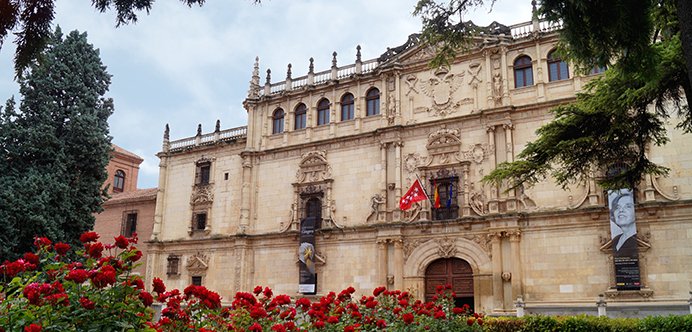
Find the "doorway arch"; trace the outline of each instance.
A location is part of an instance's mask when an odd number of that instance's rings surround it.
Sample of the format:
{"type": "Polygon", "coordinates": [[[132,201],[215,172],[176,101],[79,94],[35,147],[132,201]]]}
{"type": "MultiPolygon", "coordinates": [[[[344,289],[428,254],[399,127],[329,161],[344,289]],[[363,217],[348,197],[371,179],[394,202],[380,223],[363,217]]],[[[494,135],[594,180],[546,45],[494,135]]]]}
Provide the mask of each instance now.
{"type": "Polygon", "coordinates": [[[432,297],[436,295],[436,290],[438,286],[451,285],[452,290],[455,294],[454,302],[456,307],[460,307],[466,304],[474,311],[474,290],[473,271],[471,265],[465,260],[453,257],[451,258],[444,258],[438,259],[432,262],[426,267],[425,274],[425,297],[426,301],[431,301],[432,297]]]}

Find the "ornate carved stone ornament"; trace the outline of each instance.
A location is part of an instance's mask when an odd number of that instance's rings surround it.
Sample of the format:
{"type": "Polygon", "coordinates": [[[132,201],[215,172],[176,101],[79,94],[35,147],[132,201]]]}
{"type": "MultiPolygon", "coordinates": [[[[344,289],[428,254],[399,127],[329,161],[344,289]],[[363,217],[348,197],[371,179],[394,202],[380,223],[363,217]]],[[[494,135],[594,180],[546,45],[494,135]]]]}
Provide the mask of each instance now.
{"type": "Polygon", "coordinates": [[[467,239],[468,240],[472,241],[475,243],[487,254],[491,257],[492,256],[491,245],[491,238],[486,234],[477,234],[475,235],[467,235],[463,237],[467,239]]]}
{"type": "Polygon", "coordinates": [[[386,51],[378,58],[378,63],[384,63],[401,54],[408,50],[413,48],[420,44],[420,33],[416,33],[409,35],[407,41],[403,44],[399,46],[391,48],[388,47],[386,51]]]}
{"type": "Polygon", "coordinates": [[[216,158],[214,157],[205,156],[203,155],[195,161],[195,163],[196,165],[205,163],[209,163],[214,162],[216,158]]]}
{"type": "Polygon", "coordinates": [[[200,274],[205,273],[208,268],[209,258],[205,255],[199,252],[190,257],[187,261],[186,267],[188,271],[192,274],[200,274]]]}
{"type": "Polygon", "coordinates": [[[375,194],[370,198],[371,206],[371,211],[366,220],[368,221],[372,220],[377,221],[381,221],[381,217],[385,216],[381,208],[386,201],[384,196],[380,194],[375,194]]]}
{"type": "Polygon", "coordinates": [[[331,168],[328,163],[326,157],[326,151],[311,151],[302,155],[298,170],[296,174],[297,182],[300,183],[322,181],[327,179],[331,179],[331,168]]]}
{"type": "Polygon", "coordinates": [[[403,248],[404,255],[404,259],[408,259],[410,255],[422,242],[418,240],[414,240],[412,241],[404,241],[403,248]]]}
{"type": "Polygon", "coordinates": [[[447,237],[437,239],[438,251],[439,256],[444,258],[448,258],[452,257],[456,255],[458,251],[454,240],[447,237]]]}
{"type": "Polygon", "coordinates": [[[476,164],[480,164],[486,159],[488,155],[494,154],[494,147],[487,144],[475,144],[467,150],[461,152],[461,161],[472,161],[476,163],[476,164]]]}
{"type": "Polygon", "coordinates": [[[201,205],[203,204],[212,203],[214,198],[213,186],[209,184],[205,185],[196,185],[193,189],[190,200],[190,205],[201,205]]]}
{"type": "Polygon", "coordinates": [[[461,102],[453,100],[453,93],[461,86],[465,72],[458,74],[450,73],[449,67],[438,67],[427,80],[421,82],[420,86],[425,95],[431,98],[431,107],[426,109],[429,112],[434,112],[434,115],[444,117],[457,111],[461,104],[461,102]]]}
{"type": "Polygon", "coordinates": [[[479,61],[475,63],[471,63],[467,71],[470,77],[468,84],[474,87],[475,88],[477,88],[479,84],[483,82],[483,80],[480,74],[480,73],[482,69],[482,65],[479,61]]]}
{"type": "Polygon", "coordinates": [[[425,166],[431,166],[433,163],[442,165],[460,161],[459,158],[459,154],[461,143],[459,129],[450,129],[443,127],[443,128],[429,135],[426,147],[430,156],[425,166]]]}
{"type": "Polygon", "coordinates": [[[395,121],[395,119],[397,115],[397,111],[396,98],[394,94],[390,93],[387,99],[387,115],[388,123],[389,125],[393,125],[395,121]]]}
{"type": "Polygon", "coordinates": [[[408,88],[408,89],[405,94],[408,96],[413,92],[415,92],[415,94],[419,94],[418,87],[416,86],[419,81],[419,80],[414,74],[411,74],[407,75],[404,82],[408,88]]]}

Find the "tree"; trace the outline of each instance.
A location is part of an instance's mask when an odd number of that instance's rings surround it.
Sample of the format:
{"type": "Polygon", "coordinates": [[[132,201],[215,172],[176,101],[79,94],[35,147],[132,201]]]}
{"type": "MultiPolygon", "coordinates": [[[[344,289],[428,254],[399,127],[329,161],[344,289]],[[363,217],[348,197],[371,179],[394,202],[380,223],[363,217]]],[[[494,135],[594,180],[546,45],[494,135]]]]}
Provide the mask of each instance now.
{"type": "MultiPolygon", "coordinates": [[[[609,174],[598,181],[606,188],[633,188],[644,174],[666,174],[668,169],[649,160],[646,151],[649,145],[662,145],[668,141],[665,122],[676,110],[680,119],[679,127],[688,133],[692,130],[692,117],[689,106],[692,102],[691,74],[692,54],[692,25],[688,3],[683,0],[614,0],[594,1],[572,0],[543,0],[539,12],[547,20],[563,22],[559,46],[565,57],[583,72],[595,66],[608,66],[606,74],[588,85],[585,92],[578,95],[575,103],[554,108],[555,120],[537,130],[538,138],[527,145],[514,162],[501,164],[483,180],[496,183],[509,182],[510,188],[534,184],[550,175],[562,186],[581,180],[595,170],[609,174]],[[656,110],[648,109],[653,104],[656,110]]],[[[422,16],[424,40],[432,45],[443,44],[433,64],[443,64],[463,48],[467,36],[472,33],[465,22],[458,18],[471,6],[481,4],[482,0],[450,0],[445,7],[432,0],[420,0],[414,13],[422,16]]]]}
{"type": "Polygon", "coordinates": [[[93,213],[100,211],[106,193],[101,187],[107,176],[105,168],[110,158],[111,147],[107,121],[113,110],[112,100],[104,98],[110,83],[110,77],[100,59],[99,54],[87,41],[86,34],[75,31],[64,37],[58,27],[49,39],[39,61],[33,62],[19,82],[22,99],[17,110],[14,99],[8,100],[4,109],[0,110],[0,260],[14,257],[30,249],[35,236],[43,236],[69,243],[75,243],[81,233],[92,228],[94,223],[93,213]]]}

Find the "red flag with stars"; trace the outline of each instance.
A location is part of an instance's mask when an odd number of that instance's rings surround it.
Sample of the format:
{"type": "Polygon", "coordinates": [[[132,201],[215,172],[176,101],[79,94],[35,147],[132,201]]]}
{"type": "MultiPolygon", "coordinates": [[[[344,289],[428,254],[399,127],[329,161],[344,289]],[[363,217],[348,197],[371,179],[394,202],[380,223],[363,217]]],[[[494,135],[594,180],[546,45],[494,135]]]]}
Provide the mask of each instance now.
{"type": "Polygon", "coordinates": [[[424,200],[429,199],[427,195],[420,182],[419,182],[417,178],[406,193],[406,194],[401,197],[400,202],[400,209],[404,211],[410,209],[413,204],[419,201],[423,201],[424,200]]]}

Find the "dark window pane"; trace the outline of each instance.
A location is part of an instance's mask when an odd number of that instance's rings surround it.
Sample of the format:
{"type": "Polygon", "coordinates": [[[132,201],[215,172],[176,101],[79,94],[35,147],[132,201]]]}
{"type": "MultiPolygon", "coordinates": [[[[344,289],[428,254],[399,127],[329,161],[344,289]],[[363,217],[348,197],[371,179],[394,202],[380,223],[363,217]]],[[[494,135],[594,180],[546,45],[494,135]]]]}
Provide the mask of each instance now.
{"type": "Polygon", "coordinates": [[[366,115],[371,116],[380,114],[380,94],[379,89],[373,88],[368,91],[366,98],[366,115]]]}
{"type": "Polygon", "coordinates": [[[294,129],[302,129],[306,127],[306,117],[307,109],[305,105],[304,104],[300,104],[297,108],[296,106],[295,115],[295,120],[294,129]]]}
{"type": "Polygon", "coordinates": [[[200,184],[208,184],[210,179],[210,165],[204,165],[200,167],[200,184]]]}
{"type": "Polygon", "coordinates": [[[192,276],[191,279],[191,284],[197,286],[202,286],[202,277],[200,276],[192,276]]]}
{"type": "Polygon", "coordinates": [[[113,184],[113,191],[116,192],[121,192],[124,190],[125,172],[121,170],[117,170],[115,173],[113,184]]]}
{"type": "Polygon", "coordinates": [[[195,226],[195,230],[204,230],[206,229],[207,221],[207,217],[206,213],[199,213],[197,214],[196,215],[195,226]]]}
{"type": "Polygon", "coordinates": [[[272,118],[273,120],[272,133],[275,134],[282,133],[284,130],[284,111],[281,109],[277,109],[273,114],[272,118]]]}

